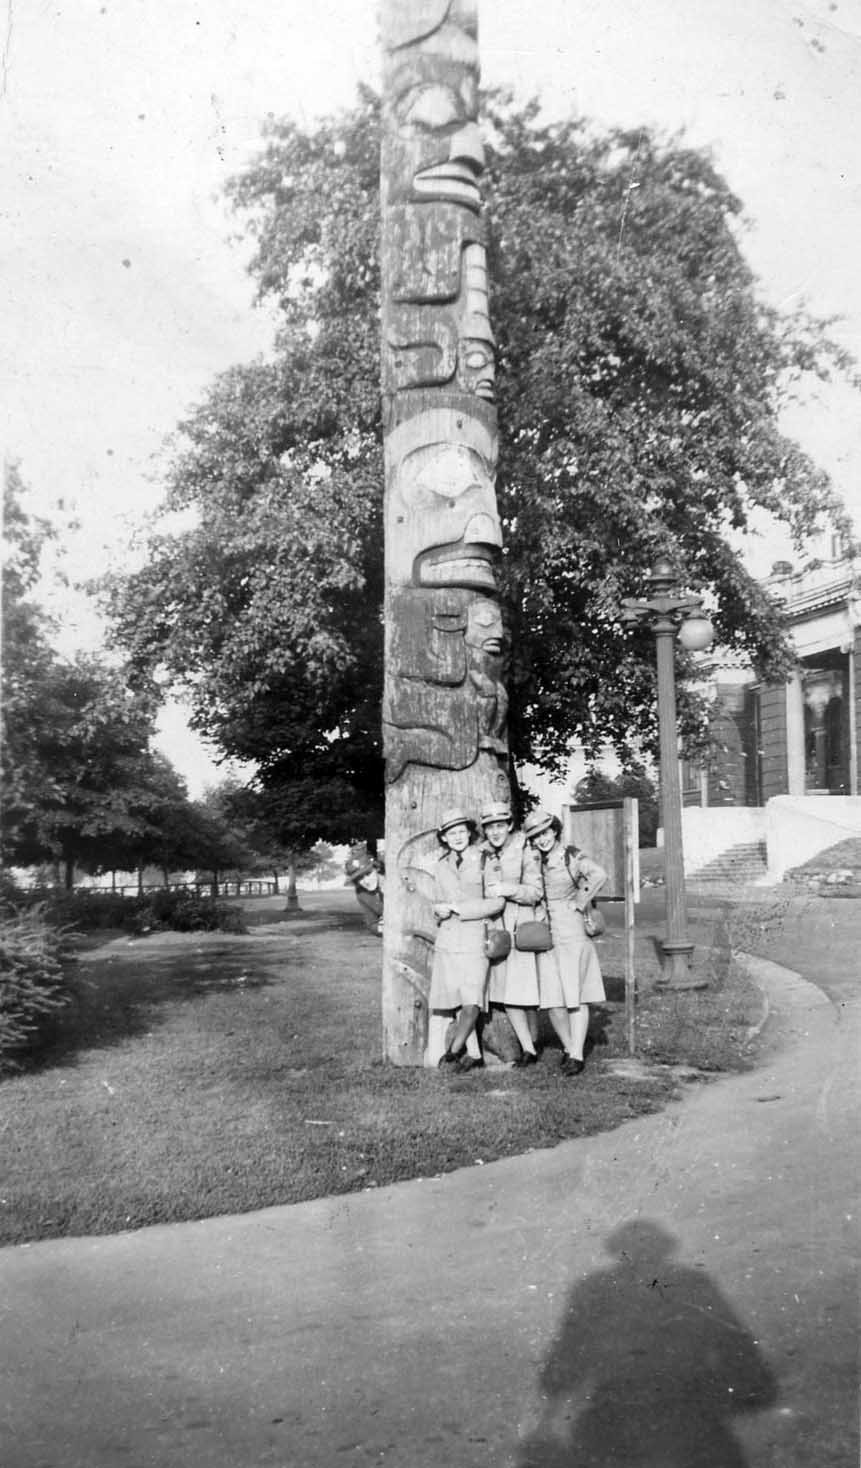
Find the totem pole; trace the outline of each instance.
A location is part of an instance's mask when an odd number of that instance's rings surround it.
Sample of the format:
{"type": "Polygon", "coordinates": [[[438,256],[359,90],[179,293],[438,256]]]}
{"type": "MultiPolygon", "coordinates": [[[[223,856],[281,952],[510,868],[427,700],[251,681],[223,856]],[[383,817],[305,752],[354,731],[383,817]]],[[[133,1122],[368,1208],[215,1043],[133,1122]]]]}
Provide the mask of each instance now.
{"type": "Polygon", "coordinates": [[[384,1055],[398,1064],[432,1063],[427,1000],[434,932],[429,873],[440,854],[435,832],[442,811],[458,805],[474,816],[487,801],[509,798],[503,632],[495,570],[502,543],[494,489],[497,451],[494,342],[489,319],[485,242],[479,189],[484,154],[477,124],[478,79],[477,0],[383,0],[382,289],[382,382],[385,461],[386,661],[383,726],[387,787],[383,1007],[384,1055]]]}

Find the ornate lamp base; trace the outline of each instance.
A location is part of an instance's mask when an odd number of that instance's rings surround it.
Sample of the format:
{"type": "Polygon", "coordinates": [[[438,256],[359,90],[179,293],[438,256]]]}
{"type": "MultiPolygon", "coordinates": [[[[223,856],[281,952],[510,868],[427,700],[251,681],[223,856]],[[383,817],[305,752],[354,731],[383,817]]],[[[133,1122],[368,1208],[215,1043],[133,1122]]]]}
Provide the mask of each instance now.
{"type": "Polygon", "coordinates": [[[691,960],[695,946],[691,941],[667,940],[661,945],[664,956],[663,972],[657,986],[679,992],[702,990],[708,987],[708,981],[700,975],[695,975],[691,970],[691,960]]]}

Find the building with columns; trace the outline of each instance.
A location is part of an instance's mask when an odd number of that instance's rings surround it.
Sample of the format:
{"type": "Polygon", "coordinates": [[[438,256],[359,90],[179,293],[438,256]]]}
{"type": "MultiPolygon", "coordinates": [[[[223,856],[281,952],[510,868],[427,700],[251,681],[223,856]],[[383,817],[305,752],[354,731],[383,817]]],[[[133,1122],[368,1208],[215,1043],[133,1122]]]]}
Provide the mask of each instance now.
{"type": "MultiPolygon", "coordinates": [[[[790,680],[773,685],[759,684],[749,666],[710,655],[710,679],[703,690],[711,703],[712,752],[706,764],[680,761],[685,871],[690,875],[773,881],[820,851],[861,833],[861,562],[845,555],[836,536],[820,536],[802,567],[778,561],[764,583],[771,595],[782,603],[798,662],[790,680]]],[[[565,808],[587,762],[575,753],[566,784],[550,781],[531,768],[522,772],[526,785],[554,812],[565,808]]],[[[600,762],[612,774],[618,766],[610,754],[600,762]]]]}
{"type": "Polygon", "coordinates": [[[762,802],[776,795],[859,795],[859,724],[861,720],[861,681],[858,676],[861,657],[861,569],[856,562],[838,556],[830,561],[820,561],[797,571],[784,561],[777,564],[767,582],[769,590],[784,606],[800,665],[788,684],[759,690],[760,776],[762,802]]]}
{"type": "Polygon", "coordinates": [[[783,606],[799,664],[788,683],[758,685],[749,670],[726,668],[715,672],[711,690],[714,708],[712,727],[716,753],[706,772],[687,768],[683,777],[686,804],[761,806],[775,796],[857,796],[859,792],[859,731],[861,720],[861,564],[836,553],[832,559],[816,559],[798,570],[786,561],[777,562],[764,585],[783,606]]]}
{"type": "Polygon", "coordinates": [[[764,583],[771,595],[782,604],[798,662],[788,682],[771,685],[758,684],[749,668],[727,665],[715,669],[710,682],[712,755],[706,767],[682,762],[686,869],[693,872],[720,861],[725,853],[759,847],[763,868],[773,878],[849,835],[861,834],[859,743],[861,732],[861,561],[845,556],[837,538],[828,536],[816,546],[821,553],[800,567],[779,560],[764,583]]]}

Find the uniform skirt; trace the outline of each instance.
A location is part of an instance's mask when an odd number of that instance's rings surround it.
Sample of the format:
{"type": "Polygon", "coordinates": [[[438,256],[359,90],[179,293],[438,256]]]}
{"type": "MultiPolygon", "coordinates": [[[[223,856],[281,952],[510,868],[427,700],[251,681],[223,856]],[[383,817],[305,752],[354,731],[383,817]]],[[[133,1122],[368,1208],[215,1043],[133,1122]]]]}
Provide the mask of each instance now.
{"type": "Polygon", "coordinates": [[[503,916],[503,923],[512,940],[512,946],[507,958],[490,965],[489,994],[490,1002],[505,1004],[514,1007],[537,1007],[539,1003],[539,984],[536,954],[529,952],[522,952],[515,947],[514,934],[518,917],[524,921],[534,919],[534,909],[508,901],[503,916]]]}
{"type": "Polygon", "coordinates": [[[539,1003],[541,1008],[562,1007],[575,1010],[583,1003],[600,1003],[606,998],[597,951],[592,941],[585,933],[582,913],[565,903],[550,903],[550,921],[554,947],[547,952],[538,954],[539,1003]]]}
{"type": "Polygon", "coordinates": [[[484,950],[484,922],[460,923],[456,917],[451,917],[438,930],[433,959],[429,997],[429,1007],[433,1010],[449,1011],[468,1005],[476,1005],[483,1009],[487,1009],[488,960],[484,950]]]}

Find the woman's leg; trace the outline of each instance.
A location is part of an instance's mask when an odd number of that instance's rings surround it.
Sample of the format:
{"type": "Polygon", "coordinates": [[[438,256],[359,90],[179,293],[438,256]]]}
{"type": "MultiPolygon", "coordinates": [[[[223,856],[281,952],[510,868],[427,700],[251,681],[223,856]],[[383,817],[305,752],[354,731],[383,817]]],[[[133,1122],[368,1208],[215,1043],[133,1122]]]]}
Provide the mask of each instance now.
{"type": "Polygon", "coordinates": [[[581,1003],[578,1008],[570,1012],[571,1048],[571,1052],[575,1059],[583,1061],[584,1046],[588,1031],[590,1015],[589,1005],[581,1003]]]}
{"type": "Polygon", "coordinates": [[[552,1026],[561,1042],[566,1057],[571,1055],[572,1038],[568,1010],[563,1007],[551,1007],[547,1012],[552,1026]]]}
{"type": "Polygon", "coordinates": [[[505,1010],[516,1036],[524,1052],[534,1054],[536,1050],[534,1036],[530,1025],[528,1012],[524,1007],[505,1005],[505,1010]]]}
{"type": "Polygon", "coordinates": [[[478,1005],[464,1005],[458,1011],[448,1047],[449,1052],[455,1055],[460,1054],[474,1030],[479,1016],[480,1010],[478,1005]]]}

